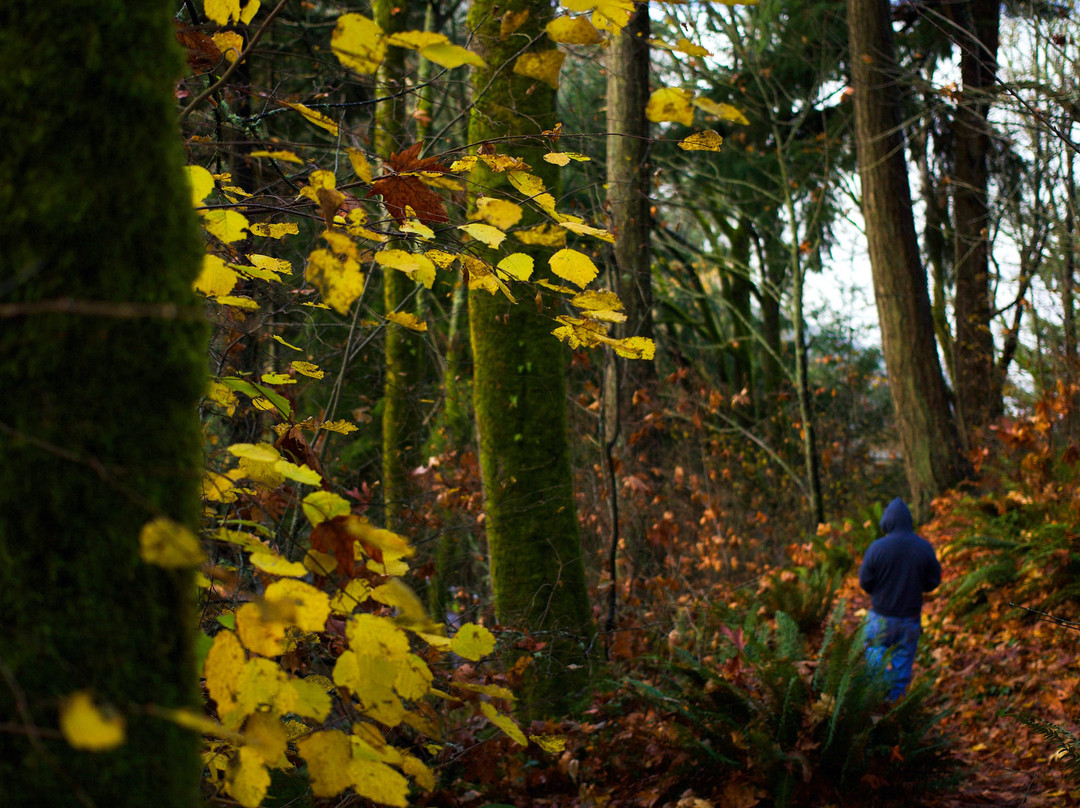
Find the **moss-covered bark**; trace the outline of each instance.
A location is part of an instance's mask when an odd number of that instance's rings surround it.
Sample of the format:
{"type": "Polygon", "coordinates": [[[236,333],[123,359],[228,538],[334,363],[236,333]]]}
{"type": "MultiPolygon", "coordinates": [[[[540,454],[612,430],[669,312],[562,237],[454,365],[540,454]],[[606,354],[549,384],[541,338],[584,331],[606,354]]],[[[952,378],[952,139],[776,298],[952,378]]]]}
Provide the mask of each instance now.
{"type": "Polygon", "coordinates": [[[181,67],[169,17],[172,4],[156,0],[9,0],[0,7],[0,282],[0,401],[0,717],[10,728],[0,733],[0,804],[10,806],[195,806],[197,799],[197,738],[145,713],[146,705],[178,706],[198,703],[189,637],[191,573],[168,572],[140,562],[137,538],[142,525],[158,514],[196,526],[201,456],[195,406],[204,386],[205,332],[191,286],[201,257],[172,105],[172,87],[181,67]],[[84,689],[127,714],[128,742],[105,754],[76,751],[56,737],[59,698],[84,689]]]}
{"type": "MultiPolygon", "coordinates": [[[[497,614],[501,623],[541,633],[548,644],[532,672],[524,712],[556,714],[570,707],[586,682],[586,646],[592,633],[572,486],[565,411],[566,352],[550,333],[554,327],[551,299],[541,298],[542,312],[530,298],[512,304],[502,295],[474,292],[470,296],[470,328],[474,365],[474,401],[486,505],[486,526],[497,614]]],[[[470,125],[470,141],[494,140],[499,149],[524,159],[557,196],[557,174],[541,157],[547,146],[540,138],[521,138],[553,128],[555,93],[549,86],[511,71],[518,52],[553,48],[543,29],[552,12],[547,0],[474,1],[467,21],[488,67],[472,74],[477,95],[470,125]],[[500,36],[500,17],[529,12],[523,24],[506,38],[500,36]]],[[[509,187],[503,175],[485,174],[475,179],[490,197],[509,187]]],[[[546,269],[549,252],[532,250],[538,271],[546,269]]],[[[538,217],[530,209],[520,226],[535,224],[538,217]]]]}

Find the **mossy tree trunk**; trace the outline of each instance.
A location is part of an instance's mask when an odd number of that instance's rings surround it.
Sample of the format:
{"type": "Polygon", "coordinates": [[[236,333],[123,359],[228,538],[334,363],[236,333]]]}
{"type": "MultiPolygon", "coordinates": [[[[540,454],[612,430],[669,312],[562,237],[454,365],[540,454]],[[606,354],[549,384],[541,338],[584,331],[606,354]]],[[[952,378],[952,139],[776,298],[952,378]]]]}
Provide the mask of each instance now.
{"type": "Polygon", "coordinates": [[[916,239],[900,115],[900,99],[889,7],[887,0],[848,0],[848,24],[858,165],[862,192],[862,203],[885,360],[912,501],[912,510],[918,519],[927,518],[932,498],[964,477],[968,469],[961,452],[958,432],[951,413],[936,348],[927,284],[916,239]]]}
{"type": "Polygon", "coordinates": [[[175,4],[155,0],[8,0],[0,8],[0,208],[0,387],[3,403],[0,424],[0,691],[0,797],[4,806],[190,807],[196,805],[199,767],[196,736],[146,714],[146,706],[197,706],[198,699],[191,647],[193,578],[190,572],[169,572],[141,562],[138,550],[139,528],[156,516],[167,516],[196,528],[199,515],[200,443],[196,407],[204,386],[206,331],[192,288],[201,252],[172,104],[173,83],[181,67],[169,15],[175,4]],[[56,735],[59,699],[82,689],[125,714],[128,741],[112,752],[75,751],[56,735]]]}
{"type": "MultiPolygon", "coordinates": [[[[592,634],[571,475],[565,407],[567,359],[565,350],[550,333],[554,328],[552,299],[542,294],[539,311],[531,291],[514,305],[503,296],[476,290],[470,293],[470,328],[474,367],[474,402],[486,507],[486,528],[497,615],[502,624],[530,631],[548,643],[530,674],[523,711],[527,714],[557,714],[570,708],[586,682],[587,664],[586,648],[592,634]]],[[[524,159],[557,197],[557,171],[541,158],[548,145],[538,135],[555,124],[555,92],[550,86],[512,72],[513,62],[521,50],[540,51],[554,48],[543,31],[552,11],[546,0],[474,0],[467,22],[487,66],[472,73],[477,96],[470,124],[470,142],[494,141],[501,150],[524,159]],[[500,17],[528,12],[524,24],[505,38],[500,35],[500,17]]],[[[474,178],[489,197],[510,189],[504,175],[487,173],[474,178]]],[[[530,247],[539,275],[546,271],[550,252],[530,247]]],[[[528,228],[540,219],[525,202],[527,212],[519,226],[528,228]]]]}

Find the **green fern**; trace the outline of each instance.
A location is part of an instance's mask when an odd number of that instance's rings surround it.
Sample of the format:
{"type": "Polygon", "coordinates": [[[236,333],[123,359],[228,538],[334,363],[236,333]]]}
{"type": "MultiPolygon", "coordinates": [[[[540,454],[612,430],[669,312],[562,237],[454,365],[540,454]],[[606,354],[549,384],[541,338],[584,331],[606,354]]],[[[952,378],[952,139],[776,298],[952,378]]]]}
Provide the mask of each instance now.
{"type": "Polygon", "coordinates": [[[1049,742],[1055,746],[1055,757],[1064,765],[1069,777],[1075,782],[1080,783],[1080,739],[1070,731],[1059,725],[1044,720],[1030,714],[1018,713],[1010,713],[1018,722],[1042,734],[1049,742]]]}

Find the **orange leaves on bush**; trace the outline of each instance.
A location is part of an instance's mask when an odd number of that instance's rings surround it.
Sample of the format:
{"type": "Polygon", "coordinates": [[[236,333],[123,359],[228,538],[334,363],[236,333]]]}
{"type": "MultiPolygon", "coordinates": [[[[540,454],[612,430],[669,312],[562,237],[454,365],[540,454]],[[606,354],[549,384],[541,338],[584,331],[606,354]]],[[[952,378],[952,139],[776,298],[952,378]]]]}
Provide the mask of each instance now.
{"type": "Polygon", "coordinates": [[[390,175],[375,180],[367,196],[380,195],[389,214],[401,225],[410,217],[406,208],[412,208],[412,217],[428,224],[449,221],[442,199],[437,193],[426,186],[419,173],[449,173],[449,168],[439,163],[437,157],[417,159],[423,142],[418,142],[403,151],[392,154],[389,160],[390,175]]]}

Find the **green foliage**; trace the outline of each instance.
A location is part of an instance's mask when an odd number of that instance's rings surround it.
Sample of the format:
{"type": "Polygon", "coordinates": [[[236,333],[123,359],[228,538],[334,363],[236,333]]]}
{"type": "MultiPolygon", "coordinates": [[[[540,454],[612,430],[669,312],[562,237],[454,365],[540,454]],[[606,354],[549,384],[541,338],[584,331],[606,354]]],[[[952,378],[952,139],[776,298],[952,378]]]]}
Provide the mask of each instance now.
{"type": "Polygon", "coordinates": [[[1046,738],[1053,746],[1055,750],[1051,756],[1052,760],[1060,761],[1065,767],[1069,777],[1073,782],[1080,783],[1080,739],[1070,731],[1056,724],[1026,713],[1015,713],[1011,716],[1025,726],[1038,732],[1046,738]]]}

